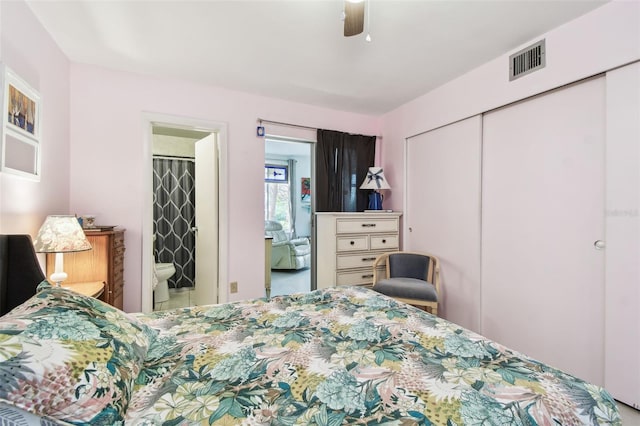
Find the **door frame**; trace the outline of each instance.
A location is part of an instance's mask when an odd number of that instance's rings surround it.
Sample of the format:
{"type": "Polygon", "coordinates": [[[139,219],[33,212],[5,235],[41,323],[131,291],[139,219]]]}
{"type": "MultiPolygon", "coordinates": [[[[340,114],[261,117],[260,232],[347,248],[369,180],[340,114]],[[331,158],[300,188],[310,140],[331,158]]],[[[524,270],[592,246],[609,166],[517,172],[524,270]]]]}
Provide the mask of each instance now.
{"type": "Polygon", "coordinates": [[[310,282],[310,291],[317,290],[317,276],[316,272],[317,268],[316,251],[316,229],[315,216],[316,208],[314,195],[316,192],[315,186],[316,180],[316,155],[317,141],[303,137],[295,137],[283,136],[270,132],[264,135],[264,141],[263,154],[268,141],[292,143],[301,143],[309,145],[310,155],[310,166],[311,188],[310,223],[311,251],[310,282]]]}
{"type": "Polygon", "coordinates": [[[153,254],[153,196],[152,191],[153,181],[152,144],[153,136],[152,131],[154,126],[172,127],[187,130],[194,130],[212,133],[216,133],[219,153],[218,188],[218,289],[218,303],[225,303],[228,298],[228,256],[229,246],[228,223],[229,194],[228,187],[228,135],[227,124],[223,122],[158,113],[144,112],[142,116],[143,142],[142,192],[148,194],[143,199],[142,218],[142,257],[141,310],[146,313],[153,311],[153,288],[152,283],[154,259],[153,254]]]}

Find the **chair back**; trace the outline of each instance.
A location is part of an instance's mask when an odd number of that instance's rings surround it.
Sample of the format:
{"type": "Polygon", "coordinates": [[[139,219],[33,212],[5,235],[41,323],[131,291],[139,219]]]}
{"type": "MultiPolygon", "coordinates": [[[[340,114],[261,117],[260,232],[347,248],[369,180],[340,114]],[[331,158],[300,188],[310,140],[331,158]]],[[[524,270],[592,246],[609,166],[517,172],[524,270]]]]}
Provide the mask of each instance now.
{"type": "Polygon", "coordinates": [[[429,256],[412,253],[394,253],[389,255],[388,259],[389,271],[389,278],[395,278],[397,277],[418,279],[428,281],[427,279],[429,270],[430,258],[429,256]]]}
{"type": "Polygon", "coordinates": [[[30,235],[0,235],[0,315],[3,315],[36,294],[37,287],[45,278],[37,258],[30,235]]]}
{"type": "Polygon", "coordinates": [[[289,238],[280,223],[276,221],[271,221],[267,220],[269,221],[265,221],[265,235],[273,238],[273,243],[277,243],[285,241],[289,241],[289,238]]]}

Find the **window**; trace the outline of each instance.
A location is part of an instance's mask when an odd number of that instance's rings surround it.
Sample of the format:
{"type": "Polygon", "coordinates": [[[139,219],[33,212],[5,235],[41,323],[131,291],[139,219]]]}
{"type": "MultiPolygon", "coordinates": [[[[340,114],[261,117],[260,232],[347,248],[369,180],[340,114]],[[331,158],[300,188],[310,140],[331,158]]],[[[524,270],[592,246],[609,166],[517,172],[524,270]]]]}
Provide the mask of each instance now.
{"type": "Polygon", "coordinates": [[[264,196],[265,202],[265,220],[272,220],[282,224],[284,232],[291,232],[291,223],[289,203],[290,203],[290,186],[288,180],[288,167],[285,165],[277,165],[267,164],[265,167],[265,192],[264,196]]]}

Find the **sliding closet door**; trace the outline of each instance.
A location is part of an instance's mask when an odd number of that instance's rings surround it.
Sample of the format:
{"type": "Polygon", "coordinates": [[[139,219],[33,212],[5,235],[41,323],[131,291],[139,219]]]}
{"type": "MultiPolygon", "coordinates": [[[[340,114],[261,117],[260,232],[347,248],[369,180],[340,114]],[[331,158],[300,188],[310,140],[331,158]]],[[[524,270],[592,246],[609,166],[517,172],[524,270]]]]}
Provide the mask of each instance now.
{"type": "Polygon", "coordinates": [[[480,285],[480,203],[481,151],[481,116],[476,116],[429,132],[407,140],[406,147],[407,174],[406,187],[406,206],[404,214],[404,250],[431,253],[441,259],[441,272],[442,294],[439,314],[445,318],[475,331],[479,331],[480,285]]]}
{"type": "Polygon", "coordinates": [[[604,175],[605,93],[604,78],[597,78],[561,89],[485,114],[483,124],[482,244],[482,333],[500,343],[597,384],[603,384],[604,252],[595,247],[595,242],[604,238],[604,175]]]}
{"type": "Polygon", "coordinates": [[[640,409],[640,290],[640,62],[607,72],[607,102],[606,191],[607,195],[606,216],[607,247],[606,252],[606,290],[605,329],[606,343],[605,364],[605,386],[616,399],[640,409]]]}

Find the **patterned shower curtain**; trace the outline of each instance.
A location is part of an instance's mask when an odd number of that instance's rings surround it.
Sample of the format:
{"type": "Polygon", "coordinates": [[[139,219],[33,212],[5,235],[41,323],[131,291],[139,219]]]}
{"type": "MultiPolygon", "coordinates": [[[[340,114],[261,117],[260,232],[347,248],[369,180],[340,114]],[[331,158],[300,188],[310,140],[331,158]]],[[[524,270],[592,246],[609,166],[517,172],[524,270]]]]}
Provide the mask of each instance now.
{"type": "Polygon", "coordinates": [[[161,263],[171,263],[175,265],[176,272],[168,282],[170,288],[195,287],[195,236],[192,229],[195,225],[195,163],[188,159],[153,158],[154,211],[154,232],[156,237],[154,251],[156,262],[161,263]]]}

